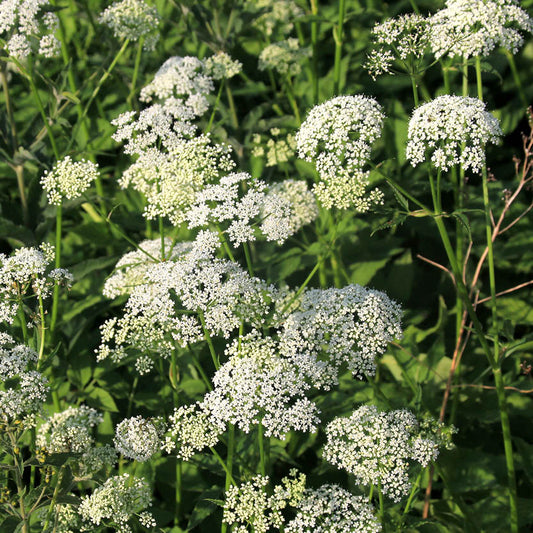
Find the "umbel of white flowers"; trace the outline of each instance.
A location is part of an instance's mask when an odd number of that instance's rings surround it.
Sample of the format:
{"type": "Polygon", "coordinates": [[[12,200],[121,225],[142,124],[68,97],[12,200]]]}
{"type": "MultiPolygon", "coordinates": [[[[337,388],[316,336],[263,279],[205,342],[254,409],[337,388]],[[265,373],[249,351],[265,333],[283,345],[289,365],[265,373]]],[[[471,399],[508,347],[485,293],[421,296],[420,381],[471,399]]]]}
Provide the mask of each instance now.
{"type": "Polygon", "coordinates": [[[342,208],[354,207],[361,212],[368,211],[371,206],[382,201],[382,194],[375,190],[368,192],[369,173],[362,169],[369,160],[372,143],[380,136],[384,115],[380,105],[372,98],[360,95],[353,96],[339,96],[312,108],[299,130],[296,137],[299,157],[314,164],[321,180],[315,186],[314,191],[319,201],[327,208],[335,207],[342,208]]]}
{"type": "Polygon", "coordinates": [[[485,144],[490,143],[497,144],[502,134],[499,122],[492,114],[486,111],[484,102],[476,98],[459,96],[443,95],[415,109],[409,123],[406,155],[413,166],[423,163],[430,153],[430,160],[437,169],[447,171],[454,165],[459,165],[465,170],[470,169],[474,172],[479,173],[485,164],[485,144]]]}

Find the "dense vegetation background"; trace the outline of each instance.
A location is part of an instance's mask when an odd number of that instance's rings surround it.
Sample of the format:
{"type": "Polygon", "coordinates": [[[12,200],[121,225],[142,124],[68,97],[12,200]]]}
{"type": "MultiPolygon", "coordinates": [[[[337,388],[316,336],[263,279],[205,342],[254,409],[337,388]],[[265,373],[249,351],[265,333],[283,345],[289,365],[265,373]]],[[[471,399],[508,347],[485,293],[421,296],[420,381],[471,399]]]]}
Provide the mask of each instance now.
{"type": "MultiPolygon", "coordinates": [[[[55,332],[47,338],[45,351],[51,365],[45,370],[56,394],[45,407],[49,413],[84,403],[104,413],[104,422],[98,426],[98,442],[112,443],[115,425],[128,415],[168,416],[174,409],[174,391],[164,372],[139,376],[131,363],[96,362],[95,351],[100,343],[100,324],[119,313],[127,298],[107,299],[101,292],[117,261],[137,243],[158,236],[157,223],[142,218],[143,198],[135,191],[121,189],[116,183],[132,160],[111,137],[116,129],[109,122],[125,111],[142,109],[138,94],[168,57],[191,55],[202,59],[221,49],[243,63],[243,73],[224,83],[211,128],[212,137],[232,145],[238,169],[271,183],[287,177],[314,180],[314,167],[292,155],[287,162],[268,167],[264,158],[253,155],[254,135],[261,134],[265,143],[272,128],[295,134],[311,107],[340,94],[374,96],[387,114],[381,138],[372,147],[373,181],[385,194],[384,204],[363,215],[351,209],[321,209],[319,219],[283,245],[261,242],[254,249],[254,275],[270,282],[298,288],[320,260],[320,267],[309,285],[324,288],[358,284],[382,290],[403,306],[404,337],[388,346],[372,383],[343,374],[339,387],[316,399],[324,417],[347,416],[361,403],[372,403],[383,409],[409,408],[418,415],[429,414],[457,427],[453,449],[442,451],[434,469],[426,470],[405,527],[413,531],[509,531],[508,481],[498,402],[493,375],[467,319],[463,328],[459,356],[452,363],[461,319],[449,264],[433,220],[386,182],[385,175],[426,205],[432,202],[425,169],[412,167],[406,160],[407,125],[414,107],[411,81],[406,75],[371,77],[363,66],[371,49],[373,24],[415,9],[428,14],[441,6],[435,2],[346,1],[341,37],[338,1],[297,2],[303,14],[293,20],[292,34],[311,54],[301,60],[301,71],[290,78],[258,69],[258,56],[271,38],[252,24],[258,13],[248,1],[157,1],[159,39],[153,51],[143,51],[139,43],[119,40],[97,20],[107,3],[96,0],[66,1],[55,4],[61,21],[63,56],[50,60],[35,55],[27,64],[61,156],[96,161],[103,177],[84,197],[63,202],[61,265],[73,272],[74,286],[60,296],[55,332]],[[431,475],[432,489],[425,512],[425,493],[431,475]],[[341,61],[335,61],[336,43],[342,40],[341,61]]],[[[521,216],[533,200],[531,188],[525,186],[509,208],[506,225],[516,217],[520,219],[494,242],[497,292],[525,285],[498,298],[499,341],[516,470],[519,528],[526,532],[533,526],[532,324],[533,238],[530,213],[521,216]]],[[[57,159],[27,77],[3,55],[1,67],[10,98],[0,91],[1,118],[0,201],[0,252],[8,255],[17,248],[55,242],[56,208],[48,204],[39,180],[57,159]]],[[[505,53],[494,53],[482,62],[485,102],[501,123],[504,142],[488,150],[490,202],[496,221],[532,154],[524,154],[524,143],[531,148],[530,119],[525,106],[533,101],[533,42],[530,35],[514,58],[520,89],[505,53]]],[[[146,477],[153,490],[153,514],[164,531],[215,531],[220,527],[221,509],[210,500],[223,500],[224,470],[208,452],[183,464],[183,490],[179,522],[175,522],[175,456],[162,454],[141,465],[121,459],[120,471],[146,477]]],[[[442,181],[444,219],[452,238],[459,227],[470,256],[465,276],[469,283],[486,245],[480,176],[467,172],[462,211],[458,211],[453,183],[442,181]]],[[[286,441],[271,440],[272,478],[279,479],[294,465],[307,474],[309,486],[333,481],[354,488],[348,475],[324,463],[320,456],[324,433],[290,434],[286,441]]],[[[205,391],[201,380],[189,371],[190,362],[184,350],[177,391],[182,405],[193,402],[205,391]]],[[[477,312],[491,341],[489,273],[484,263],[473,293],[479,302],[477,312]]],[[[428,61],[419,85],[422,102],[445,92],[440,63],[428,61]]],[[[242,434],[235,452],[245,465],[254,463],[255,436],[242,434]]],[[[462,80],[457,67],[449,62],[450,90],[460,95],[462,80]]],[[[185,241],[190,234],[182,227],[174,228],[166,221],[168,235],[185,241]]],[[[207,345],[194,348],[200,360],[211,361],[207,345]]],[[[73,487],[76,496],[87,494],[93,481],[73,487]]],[[[53,490],[58,459],[48,456],[53,490]]],[[[7,518],[0,530],[17,532],[15,520],[7,518]]],[[[22,342],[21,325],[17,322],[8,330],[22,342]]],[[[475,96],[474,65],[470,64],[470,95],[475,96]]],[[[236,260],[246,266],[243,250],[235,250],[236,260]]],[[[209,110],[199,124],[205,131],[211,114],[209,110]]],[[[225,341],[217,337],[214,348],[222,353],[225,341]]],[[[524,1],[521,7],[533,13],[533,2],[524,1]]],[[[16,492],[5,472],[5,489],[16,492]]],[[[31,531],[40,531],[41,523],[34,520],[31,531]]],[[[24,453],[31,455],[28,439],[24,453]]]]}

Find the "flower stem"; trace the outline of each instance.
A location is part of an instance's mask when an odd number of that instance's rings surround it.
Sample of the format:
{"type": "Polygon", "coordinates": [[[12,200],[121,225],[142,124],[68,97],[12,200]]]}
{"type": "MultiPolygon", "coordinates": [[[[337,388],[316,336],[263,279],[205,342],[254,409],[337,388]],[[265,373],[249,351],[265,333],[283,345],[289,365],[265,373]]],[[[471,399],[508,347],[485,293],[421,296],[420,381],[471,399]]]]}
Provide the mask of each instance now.
{"type": "MultiPolygon", "coordinates": [[[[61,246],[62,224],[62,205],[58,205],[56,208],[56,228],[55,251],[55,268],[61,268],[61,246]]],[[[59,290],[59,285],[55,282],[53,293],[52,311],[50,327],[50,333],[53,334],[57,321],[58,308],[59,290]]]]}
{"type": "Polygon", "coordinates": [[[217,109],[220,102],[222,93],[225,83],[225,79],[222,79],[217,95],[212,111],[205,133],[207,133],[211,130],[214,120],[216,112],[217,109]]]}
{"type": "Polygon", "coordinates": [[[509,63],[514,80],[519,93],[520,98],[521,102],[525,109],[527,109],[528,103],[524,91],[520,78],[518,70],[514,59],[514,55],[509,51],[505,49],[504,51],[509,63]]]}
{"type": "MultiPolygon", "coordinates": [[[[318,63],[318,29],[319,23],[315,18],[311,23],[311,36],[312,56],[313,94],[313,102],[315,106],[319,103],[319,86],[318,63]]],[[[311,8],[311,13],[314,17],[318,17],[318,0],[310,0],[311,8]]]]}
{"type": "Polygon", "coordinates": [[[333,88],[334,96],[339,94],[340,88],[340,76],[343,39],[343,28],[345,13],[345,0],[339,0],[338,17],[338,25],[334,30],[335,48],[334,71],[334,83],[333,88]]]}
{"type": "Polygon", "coordinates": [[[144,36],[141,36],[138,43],[137,48],[135,59],[134,70],[132,78],[130,91],[127,100],[131,107],[132,105],[133,99],[135,95],[136,88],[136,84],[138,76],[142,54],[142,50],[144,43],[144,36]]]}

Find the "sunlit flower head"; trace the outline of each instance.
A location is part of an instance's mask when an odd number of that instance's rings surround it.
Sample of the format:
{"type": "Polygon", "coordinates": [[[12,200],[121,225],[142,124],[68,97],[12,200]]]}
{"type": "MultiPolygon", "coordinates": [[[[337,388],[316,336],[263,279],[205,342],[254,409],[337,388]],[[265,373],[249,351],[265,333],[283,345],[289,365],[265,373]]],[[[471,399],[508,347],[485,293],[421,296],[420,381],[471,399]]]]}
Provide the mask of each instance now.
{"type": "Polygon", "coordinates": [[[433,164],[437,169],[446,171],[454,165],[461,165],[465,170],[470,169],[478,174],[485,163],[485,147],[487,143],[497,144],[502,134],[498,120],[490,113],[486,111],[485,104],[476,98],[457,96],[443,95],[415,109],[409,124],[406,156],[414,167],[430,157],[433,164]]]}

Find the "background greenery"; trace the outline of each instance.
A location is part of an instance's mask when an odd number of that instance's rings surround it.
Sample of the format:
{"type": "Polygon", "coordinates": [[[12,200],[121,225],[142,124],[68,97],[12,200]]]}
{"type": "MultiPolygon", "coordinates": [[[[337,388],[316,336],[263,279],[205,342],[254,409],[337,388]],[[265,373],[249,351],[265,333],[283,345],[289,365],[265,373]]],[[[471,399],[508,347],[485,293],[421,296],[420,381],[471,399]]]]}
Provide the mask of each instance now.
{"type": "MultiPolygon", "coordinates": [[[[413,216],[413,205],[406,205],[383,180],[382,172],[427,204],[431,199],[424,170],[414,169],[405,161],[407,125],[413,106],[411,83],[406,76],[383,76],[374,82],[364,69],[374,23],[413,10],[412,2],[346,1],[339,93],[373,95],[384,107],[387,118],[382,138],[374,145],[373,162],[384,162],[374,178],[386,194],[385,207],[361,217],[350,211],[321,211],[320,220],[283,246],[263,244],[255,250],[255,275],[274,283],[301,284],[324,252],[335,222],[339,223],[334,249],[310,285],[326,287],[356,283],[382,290],[403,305],[405,336],[379,361],[376,387],[345,374],[338,389],[317,400],[324,416],[349,415],[360,402],[372,402],[383,408],[407,408],[439,418],[456,342],[456,295],[450,275],[422,258],[449,267],[435,226],[428,217],[413,216]]],[[[284,84],[257,69],[257,57],[267,42],[251,24],[252,15],[241,2],[157,1],[161,37],[154,52],[140,52],[136,43],[130,44],[88,107],[84,126],[79,119],[80,110],[90,101],[104,73],[123,44],[97,24],[97,16],[107,5],[96,0],[58,2],[66,46],[63,59],[34,61],[34,77],[61,154],[95,159],[104,172],[98,191],[90,190],[95,202],[135,243],[155,233],[141,216],[142,200],[135,192],[120,190],[116,181],[131,160],[113,140],[110,121],[123,111],[141,108],[136,95],[166,59],[175,55],[204,57],[219,49],[242,61],[244,74],[229,81],[219,104],[212,134],[234,146],[238,167],[271,182],[287,176],[313,178],[312,166],[296,159],[273,168],[251,155],[252,135],[278,127],[294,132],[299,127],[284,84]],[[140,60],[136,82],[132,86],[137,56],[140,60]]],[[[80,198],[63,205],[63,265],[71,270],[76,280],[72,290],[60,300],[57,331],[46,350],[55,354],[51,371],[61,407],[84,403],[105,412],[105,422],[99,428],[101,442],[112,442],[113,426],[128,415],[170,415],[174,407],[171,385],[155,373],[138,378],[131,364],[96,363],[94,352],[100,341],[98,326],[118,312],[125,299],[110,301],[101,295],[102,285],[116,262],[132,246],[89,204],[80,198]]],[[[508,531],[508,506],[506,470],[497,398],[487,362],[472,334],[455,374],[444,420],[456,426],[455,449],[442,453],[435,470],[429,520],[423,522],[424,490],[419,493],[409,527],[414,531],[508,531]]],[[[0,252],[10,253],[14,248],[55,241],[55,208],[48,206],[39,182],[44,170],[52,167],[55,158],[26,79],[12,70],[7,71],[17,133],[16,146],[12,141],[7,113],[0,113],[0,252]],[[27,207],[23,206],[15,172],[22,167],[27,207]]],[[[499,298],[501,346],[517,472],[520,528],[526,532],[533,526],[533,444],[532,405],[533,311],[530,285],[499,298]]],[[[150,478],[154,491],[154,513],[161,527],[205,532],[219,529],[221,510],[206,498],[221,498],[224,472],[211,456],[199,454],[183,466],[184,496],[179,524],[174,525],[174,457],[165,456],[136,467],[136,474],[150,478]]],[[[522,135],[529,135],[528,117],[505,55],[493,54],[484,66],[486,105],[501,121],[505,137],[502,145],[489,151],[490,195],[495,217],[502,211],[504,190],[517,186],[513,156],[523,160],[522,135]]],[[[294,33],[303,45],[310,46],[313,24],[318,30],[317,62],[318,90],[315,94],[312,60],[293,81],[294,94],[302,119],[311,107],[334,96],[335,35],[338,30],[338,3],[320,0],[316,16],[306,2],[299,2],[307,15],[297,21],[294,33]]],[[[497,291],[508,289],[532,280],[533,239],[530,216],[525,216],[495,242],[497,291]]],[[[348,477],[321,462],[318,453],[325,436],[321,433],[304,436],[293,434],[283,443],[272,440],[273,476],[285,474],[287,465],[297,465],[314,485],[336,480],[349,487],[348,477]]],[[[466,185],[465,234],[472,236],[472,266],[484,251],[484,221],[479,178],[471,176],[466,185]]],[[[515,59],[527,103],[533,100],[533,40],[529,39],[515,59]]],[[[202,383],[184,369],[179,386],[180,403],[195,401],[204,391],[202,383]]],[[[439,64],[426,71],[422,87],[423,99],[444,93],[439,64]]],[[[526,188],[512,205],[509,220],[523,212],[533,201],[531,188],[526,188]]],[[[242,458],[254,453],[252,438],[240,438],[236,454],[242,458]]],[[[477,284],[480,300],[489,296],[488,270],[484,268],[477,284]]],[[[444,209],[453,210],[453,188],[443,189],[444,209]]],[[[416,2],[422,14],[439,7],[438,2],[416,2]]],[[[482,323],[490,325],[490,309],[478,306],[482,323]]],[[[452,88],[460,92],[460,74],[451,71],[452,88]]],[[[209,361],[207,348],[198,346],[199,356],[209,361]]],[[[0,103],[5,110],[5,92],[0,92],[0,103]]],[[[521,3],[531,13],[533,1],[521,3]]],[[[455,218],[445,222],[453,232],[455,218]]],[[[183,369],[187,367],[187,353],[183,353],[183,369]]],[[[134,468],[125,462],[123,471],[134,468]]],[[[50,402],[50,413],[58,409],[50,402]]]]}

